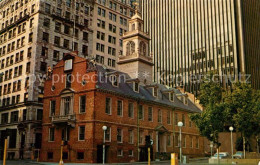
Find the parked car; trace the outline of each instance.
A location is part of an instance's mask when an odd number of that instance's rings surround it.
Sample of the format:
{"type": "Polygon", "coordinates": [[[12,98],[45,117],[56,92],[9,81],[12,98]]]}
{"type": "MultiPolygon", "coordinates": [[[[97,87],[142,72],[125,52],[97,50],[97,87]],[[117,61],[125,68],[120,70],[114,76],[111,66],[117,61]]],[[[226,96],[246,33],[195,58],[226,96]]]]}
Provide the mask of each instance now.
{"type": "Polygon", "coordinates": [[[233,156],[234,159],[242,159],[244,155],[242,151],[237,151],[233,156]]]}
{"type": "MultiPolygon", "coordinates": [[[[227,158],[229,155],[229,153],[227,152],[219,152],[219,159],[227,158]]],[[[211,157],[211,159],[218,159],[218,154],[216,153],[215,152],[214,156],[211,157]]]]}

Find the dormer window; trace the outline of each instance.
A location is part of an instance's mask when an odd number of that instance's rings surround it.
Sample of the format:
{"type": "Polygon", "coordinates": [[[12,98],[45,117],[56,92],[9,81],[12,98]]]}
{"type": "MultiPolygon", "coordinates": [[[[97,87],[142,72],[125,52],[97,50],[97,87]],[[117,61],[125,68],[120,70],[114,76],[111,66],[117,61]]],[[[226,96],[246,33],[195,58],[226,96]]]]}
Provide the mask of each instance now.
{"type": "Polygon", "coordinates": [[[113,75],[112,77],[111,75],[111,82],[113,86],[118,87],[119,83],[119,77],[117,75],[113,75]]]}
{"type": "Polygon", "coordinates": [[[153,89],[153,95],[154,97],[158,97],[158,89],[159,88],[155,87],[153,89]]]}
{"type": "Polygon", "coordinates": [[[138,82],[134,82],[133,88],[135,92],[139,93],[139,83],[138,82]]]}
{"type": "Polygon", "coordinates": [[[169,94],[169,100],[172,102],[174,102],[174,94],[175,93],[171,92],[169,94]]]}
{"type": "Polygon", "coordinates": [[[187,96],[183,96],[183,103],[186,105],[188,105],[188,97],[187,96]]]}

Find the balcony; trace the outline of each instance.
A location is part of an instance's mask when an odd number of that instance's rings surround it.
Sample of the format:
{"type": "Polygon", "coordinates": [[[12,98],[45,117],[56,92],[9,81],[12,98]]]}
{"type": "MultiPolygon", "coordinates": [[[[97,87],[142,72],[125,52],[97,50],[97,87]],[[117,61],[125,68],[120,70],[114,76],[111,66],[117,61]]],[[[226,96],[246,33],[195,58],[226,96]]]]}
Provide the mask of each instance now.
{"type": "Polygon", "coordinates": [[[75,127],[76,117],[76,115],[74,114],[70,114],[68,115],[64,115],[52,116],[52,123],[56,125],[61,125],[66,124],[72,127],[75,127]]]}

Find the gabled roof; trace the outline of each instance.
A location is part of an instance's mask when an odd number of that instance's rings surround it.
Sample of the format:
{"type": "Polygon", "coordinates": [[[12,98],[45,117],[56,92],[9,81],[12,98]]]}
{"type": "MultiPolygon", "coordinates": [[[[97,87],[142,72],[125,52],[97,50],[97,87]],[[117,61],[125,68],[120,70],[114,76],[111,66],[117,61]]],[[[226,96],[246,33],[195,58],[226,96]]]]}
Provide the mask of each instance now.
{"type": "MultiPolygon", "coordinates": [[[[133,99],[137,99],[141,100],[145,102],[149,102],[166,106],[174,108],[178,108],[186,111],[193,112],[201,112],[201,110],[189,100],[188,101],[188,105],[183,104],[177,97],[178,96],[174,95],[175,98],[173,103],[170,101],[167,94],[161,92],[169,89],[165,86],[161,84],[155,84],[157,83],[152,84],[152,86],[156,85],[157,86],[159,91],[158,93],[158,97],[154,97],[152,93],[152,89],[145,86],[140,85],[139,88],[139,92],[134,92],[132,83],[127,82],[126,83],[127,79],[131,79],[128,74],[117,71],[117,72],[120,76],[119,77],[119,86],[117,87],[113,86],[111,82],[107,81],[105,81],[107,77],[105,76],[107,72],[110,73],[114,71],[115,70],[109,69],[105,69],[101,66],[97,64],[97,71],[99,72],[99,76],[97,84],[97,89],[117,94],[123,96],[128,97],[133,99]]],[[[177,94],[182,94],[179,90],[175,89],[174,90],[176,95],[177,94]]]]}

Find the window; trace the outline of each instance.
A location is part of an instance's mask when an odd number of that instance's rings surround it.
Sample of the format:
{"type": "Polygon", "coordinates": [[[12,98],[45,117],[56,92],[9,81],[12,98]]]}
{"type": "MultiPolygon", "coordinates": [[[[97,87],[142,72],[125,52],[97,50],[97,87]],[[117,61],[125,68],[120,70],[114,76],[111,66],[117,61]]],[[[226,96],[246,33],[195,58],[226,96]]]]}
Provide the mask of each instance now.
{"type": "Polygon", "coordinates": [[[27,56],[29,59],[32,55],[32,47],[30,47],[29,49],[28,47],[27,56]]]}
{"type": "Polygon", "coordinates": [[[123,156],[123,150],[122,149],[118,149],[117,154],[117,156],[123,156]]]}
{"type": "Polygon", "coordinates": [[[180,139],[179,140],[179,135],[175,135],[175,140],[174,140],[176,148],[177,147],[179,147],[179,143],[180,139]]]}
{"type": "Polygon", "coordinates": [[[69,49],[70,45],[69,44],[69,40],[65,39],[64,40],[63,47],[69,49]]]}
{"type": "Polygon", "coordinates": [[[85,113],[86,111],[86,95],[82,95],[84,96],[80,96],[80,108],[79,112],[81,113],[85,113]]]}
{"type": "Polygon", "coordinates": [[[185,126],[185,116],[186,115],[182,114],[182,118],[183,126],[185,126]]]}
{"type": "Polygon", "coordinates": [[[55,22],[55,31],[60,32],[61,32],[61,23],[57,22],[55,22]]]}
{"type": "Polygon", "coordinates": [[[172,102],[174,102],[174,94],[175,93],[171,92],[169,94],[169,100],[172,102]]]}
{"type": "Polygon", "coordinates": [[[199,149],[199,138],[197,138],[196,143],[196,148],[199,149]]]}
{"type": "Polygon", "coordinates": [[[54,38],[54,44],[58,46],[60,46],[60,37],[56,36],[54,38]]]}
{"type": "Polygon", "coordinates": [[[46,3],[45,4],[45,12],[49,14],[50,14],[51,9],[51,5],[46,3]]]}
{"type": "Polygon", "coordinates": [[[88,33],[87,32],[83,32],[83,40],[88,41],[88,33]]]}
{"type": "Polygon", "coordinates": [[[53,52],[53,61],[59,61],[59,51],[55,50],[53,52]]]}
{"type": "Polygon", "coordinates": [[[49,29],[50,25],[50,19],[48,18],[44,18],[43,26],[48,27],[49,29]]]}
{"type": "Polygon", "coordinates": [[[194,137],[190,136],[190,148],[193,148],[193,138],[194,137]]]}
{"type": "Polygon", "coordinates": [[[64,33],[69,35],[70,33],[70,26],[66,25],[64,25],[64,33]]]}
{"type": "Polygon", "coordinates": [[[140,131],[139,136],[139,144],[143,144],[144,142],[144,132],[142,131],[140,131]]]}
{"type": "Polygon", "coordinates": [[[50,116],[54,116],[55,115],[56,101],[55,100],[51,100],[50,103],[50,116]]]}
{"type": "Polygon", "coordinates": [[[128,153],[129,157],[133,157],[134,155],[133,150],[129,150],[128,153]]]}
{"type": "Polygon", "coordinates": [[[116,87],[118,87],[119,83],[119,77],[115,75],[114,75],[112,76],[111,77],[112,81],[112,85],[116,87]]]}
{"type": "Polygon", "coordinates": [[[153,108],[152,107],[148,107],[148,121],[153,121],[153,108]]]}
{"type": "Polygon", "coordinates": [[[171,111],[167,111],[167,124],[171,124],[171,111]]]}
{"type": "Polygon", "coordinates": [[[5,124],[8,123],[8,119],[9,113],[3,113],[1,116],[1,124],[5,124]]]}
{"type": "Polygon", "coordinates": [[[132,55],[135,51],[135,43],[133,41],[129,41],[131,42],[128,42],[126,47],[127,51],[126,50],[126,55],[132,55]]]}
{"type": "Polygon", "coordinates": [[[111,24],[109,24],[109,31],[114,32],[112,33],[116,33],[116,26],[111,24]]]}
{"type": "Polygon", "coordinates": [[[18,121],[18,111],[14,111],[16,112],[11,112],[11,123],[19,122],[18,121]]]}
{"type": "Polygon", "coordinates": [[[167,135],[167,146],[171,146],[171,135],[167,135]]]}
{"type": "Polygon", "coordinates": [[[41,56],[46,57],[48,57],[48,48],[46,47],[42,47],[42,49],[41,56]]]}
{"type": "Polygon", "coordinates": [[[144,116],[143,107],[142,105],[139,105],[138,113],[139,117],[138,119],[140,120],[144,120],[144,116]]]}
{"type": "Polygon", "coordinates": [[[84,141],[85,139],[85,126],[79,126],[79,133],[78,138],[79,136],[79,141],[84,141]]]}
{"type": "Polygon", "coordinates": [[[53,142],[55,139],[55,135],[54,137],[55,133],[55,128],[49,128],[49,141],[53,142]]]}
{"type": "Polygon", "coordinates": [[[30,33],[29,36],[28,42],[33,42],[33,33],[30,33]]]}
{"type": "Polygon", "coordinates": [[[162,112],[159,108],[158,113],[158,122],[161,123],[162,123],[162,112]]]}
{"type": "Polygon", "coordinates": [[[112,141],[111,140],[111,128],[109,127],[107,127],[107,130],[105,132],[105,140],[108,142],[112,141]]]}
{"type": "Polygon", "coordinates": [[[46,42],[49,42],[49,33],[43,32],[42,40],[46,42]]]}
{"type": "Polygon", "coordinates": [[[122,100],[118,100],[117,103],[117,115],[119,116],[123,116],[123,101],[122,100]]]}
{"type": "Polygon", "coordinates": [[[71,73],[70,73],[66,75],[66,88],[71,88],[72,78],[72,77],[71,73]]]}
{"type": "Polygon", "coordinates": [[[84,158],[84,152],[77,152],[77,159],[79,160],[83,160],[84,158]]]}
{"type": "Polygon", "coordinates": [[[134,104],[133,103],[129,103],[128,106],[128,117],[133,118],[134,118],[134,104]]]}
{"type": "Polygon", "coordinates": [[[183,141],[182,147],[185,148],[186,148],[186,137],[185,135],[182,141],[183,141]]]}
{"type": "Polygon", "coordinates": [[[155,87],[153,89],[153,96],[156,97],[158,96],[158,89],[159,88],[155,87]]]}
{"type": "Polygon", "coordinates": [[[117,15],[110,12],[109,13],[109,19],[115,22],[116,22],[117,15]]]}
{"type": "Polygon", "coordinates": [[[43,116],[43,109],[37,109],[37,117],[36,115],[37,120],[42,120],[43,116]]]}
{"type": "Polygon", "coordinates": [[[111,115],[111,98],[106,98],[106,109],[105,113],[111,115]]]}
{"type": "Polygon", "coordinates": [[[26,66],[26,73],[30,73],[30,62],[28,62],[26,66]]]}
{"type": "Polygon", "coordinates": [[[117,132],[117,141],[118,143],[122,143],[123,141],[123,136],[122,129],[119,129],[118,127],[117,132]]]}
{"type": "Polygon", "coordinates": [[[47,155],[47,159],[53,159],[53,152],[48,152],[47,155]]]}
{"type": "Polygon", "coordinates": [[[97,26],[102,28],[105,29],[105,21],[103,21],[99,19],[97,21],[97,26]]]}
{"type": "Polygon", "coordinates": [[[47,63],[45,62],[41,62],[40,67],[40,71],[45,72],[46,72],[47,68],[47,63]]]}
{"type": "Polygon", "coordinates": [[[178,114],[176,112],[174,116],[175,116],[175,125],[178,125],[178,114]]]}
{"type": "Polygon", "coordinates": [[[32,28],[33,27],[34,19],[35,18],[31,18],[30,21],[30,28],[32,28]]]}
{"type": "Polygon", "coordinates": [[[129,134],[128,139],[129,137],[129,142],[130,144],[134,144],[134,134],[133,130],[129,130],[129,134]]]}
{"type": "Polygon", "coordinates": [[[69,138],[70,132],[70,128],[68,127],[64,127],[66,128],[62,128],[62,140],[65,141],[69,141],[69,140],[70,136],[69,138]]]}
{"type": "Polygon", "coordinates": [[[63,152],[62,159],[64,160],[68,159],[68,152],[63,152]]]}
{"type": "Polygon", "coordinates": [[[189,123],[189,127],[192,127],[192,122],[190,118],[189,123]]]}

